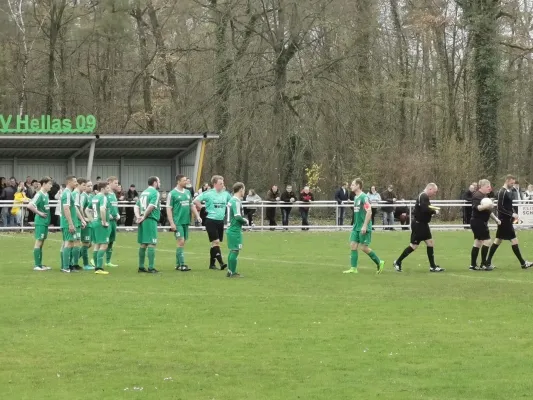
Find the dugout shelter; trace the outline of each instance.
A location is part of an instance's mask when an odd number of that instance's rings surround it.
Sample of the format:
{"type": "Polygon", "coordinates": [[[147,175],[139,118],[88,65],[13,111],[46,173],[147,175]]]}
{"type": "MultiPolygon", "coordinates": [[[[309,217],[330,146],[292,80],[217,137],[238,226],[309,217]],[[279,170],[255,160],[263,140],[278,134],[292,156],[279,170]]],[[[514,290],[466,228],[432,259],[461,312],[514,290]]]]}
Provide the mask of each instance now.
{"type": "Polygon", "coordinates": [[[220,138],[218,134],[211,132],[184,132],[180,133],[107,133],[103,134],[93,133],[68,134],[64,133],[12,133],[0,135],[0,175],[8,178],[13,176],[22,181],[28,176],[38,180],[43,176],[50,176],[60,184],[67,175],[88,178],[95,182],[98,176],[105,180],[109,176],[117,176],[125,191],[132,184],[136,185],[137,190],[143,190],[147,185],[147,180],[151,175],[159,176],[162,183],[161,190],[171,190],[175,185],[174,178],[179,173],[189,176],[195,188],[199,189],[206,141],[220,138]]]}

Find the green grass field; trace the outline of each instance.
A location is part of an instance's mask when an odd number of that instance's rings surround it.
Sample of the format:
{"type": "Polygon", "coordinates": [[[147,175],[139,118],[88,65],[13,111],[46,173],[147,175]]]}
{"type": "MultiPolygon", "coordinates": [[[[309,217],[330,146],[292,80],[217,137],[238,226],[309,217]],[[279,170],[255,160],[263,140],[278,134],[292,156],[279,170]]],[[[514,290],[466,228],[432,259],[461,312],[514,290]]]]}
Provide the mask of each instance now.
{"type": "MultiPolygon", "coordinates": [[[[359,275],[341,274],[349,265],[348,233],[302,232],[246,233],[239,268],[245,279],[227,279],[224,272],[207,270],[208,248],[206,233],[193,233],[185,259],[193,270],[185,273],[174,271],[174,242],[170,233],[162,233],[156,263],[161,275],[137,274],[136,234],[119,233],[113,261],[121,265],[105,277],[93,273],[61,274],[58,269],[59,235],[53,233],[45,246],[44,262],[55,269],[47,272],[32,272],[32,235],[0,235],[1,304],[0,385],[2,399],[181,399],[185,400],[390,399],[514,399],[533,397],[530,363],[533,358],[532,307],[533,271],[520,269],[507,243],[497,253],[494,262],[498,268],[492,272],[468,272],[471,236],[469,232],[435,233],[437,262],[448,271],[441,274],[429,274],[423,247],[404,262],[404,274],[394,273],[390,264],[408,243],[409,232],[374,233],[373,248],[388,263],[383,275],[376,276],[370,260],[362,255],[359,275]]],[[[533,258],[533,232],[520,231],[523,256],[533,258]]]]}

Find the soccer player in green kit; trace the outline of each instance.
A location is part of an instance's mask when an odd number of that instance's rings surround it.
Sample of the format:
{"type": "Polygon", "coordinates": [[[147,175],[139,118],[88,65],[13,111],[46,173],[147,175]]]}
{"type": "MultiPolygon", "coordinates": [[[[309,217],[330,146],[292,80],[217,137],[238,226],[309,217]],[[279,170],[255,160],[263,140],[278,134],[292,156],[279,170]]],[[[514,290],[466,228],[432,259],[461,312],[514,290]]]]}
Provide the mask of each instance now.
{"type": "Polygon", "coordinates": [[[362,190],[363,186],[363,182],[359,177],[351,183],[351,190],[355,193],[354,206],[354,223],[350,238],[351,252],[351,268],[343,273],[358,273],[358,250],[360,246],[362,251],[370,257],[377,267],[377,274],[381,273],[384,267],[385,262],[380,259],[369,246],[371,242],[371,238],[372,226],[371,222],[372,211],[371,204],[367,195],[362,190]]]}
{"type": "Polygon", "coordinates": [[[86,223],[81,207],[81,193],[84,193],[86,190],[86,186],[87,180],[83,178],[79,178],[77,181],[77,185],[72,193],[74,200],[76,211],[76,240],[72,249],[71,259],[69,265],[69,269],[78,271],[82,269],[78,264],[80,258],[81,248],[82,246],[81,241],[81,237],[82,229],[85,229],[86,223]]]}
{"type": "Polygon", "coordinates": [[[78,240],[76,227],[78,223],[78,221],[74,197],[72,192],[77,187],[77,178],[71,175],[66,177],[66,186],[62,193],[59,206],[60,208],[60,226],[62,231],[61,268],[61,272],[69,273],[72,271],[77,271],[74,269],[70,270],[70,262],[75,242],[78,240]]]}
{"type": "Polygon", "coordinates": [[[93,196],[93,185],[90,180],[86,182],[85,191],[80,194],[80,208],[83,216],[86,222],[86,226],[81,231],[81,239],[82,245],[80,254],[83,264],[83,270],[94,270],[94,266],[90,266],[89,255],[89,251],[92,241],[92,222],[94,218],[93,215],[92,200],[93,196]]]}
{"type": "Polygon", "coordinates": [[[109,241],[110,229],[109,227],[110,211],[108,203],[107,195],[110,189],[108,182],[99,182],[97,188],[99,193],[94,196],[92,200],[92,203],[94,219],[92,225],[93,232],[94,252],[96,259],[96,263],[95,274],[103,275],[107,275],[110,273],[104,270],[104,260],[109,241]]]}
{"type": "Polygon", "coordinates": [[[242,277],[237,271],[237,261],[239,253],[242,248],[242,226],[247,225],[248,221],[243,217],[242,206],[242,202],[245,192],[245,184],[238,182],[233,185],[233,196],[230,200],[230,225],[227,231],[227,236],[228,248],[230,252],[228,258],[228,271],[226,276],[229,278],[237,278],[242,277]]]}
{"type": "Polygon", "coordinates": [[[216,270],[216,260],[220,265],[220,269],[223,270],[228,266],[223,261],[220,248],[220,244],[223,240],[224,230],[224,222],[226,210],[231,197],[230,193],[225,190],[224,183],[224,177],[216,175],[211,178],[213,189],[204,192],[195,199],[194,204],[199,208],[204,207],[203,203],[205,200],[205,207],[207,212],[207,216],[205,221],[205,225],[209,240],[211,244],[210,253],[210,262],[209,269],[216,270]]]}
{"type": "Polygon", "coordinates": [[[48,235],[48,229],[50,222],[50,215],[49,196],[48,194],[52,187],[53,183],[52,179],[49,177],[45,177],[40,180],[41,189],[37,192],[28,206],[29,210],[36,214],[34,222],[35,226],[35,243],[33,251],[34,259],[34,271],[44,271],[52,269],[42,264],[43,254],[42,248],[48,235]]]}
{"type": "Polygon", "coordinates": [[[106,267],[118,267],[118,265],[112,264],[111,261],[113,249],[113,245],[116,239],[117,227],[117,223],[120,219],[120,215],[118,207],[118,201],[116,196],[116,192],[118,185],[118,177],[112,176],[107,179],[110,189],[107,195],[108,202],[108,206],[110,209],[110,218],[109,222],[110,232],[109,243],[107,248],[106,257],[106,267]]]}
{"type": "Polygon", "coordinates": [[[159,191],[160,185],[160,181],[158,177],[153,176],[148,179],[148,188],[143,191],[138,200],[134,208],[135,215],[137,220],[138,228],[139,260],[139,265],[138,272],[143,273],[160,273],[155,268],[155,248],[157,244],[158,237],[158,233],[157,229],[160,218],[160,195],[159,191]],[[148,252],[148,271],[145,267],[145,259],[148,252]]]}
{"type": "MultiPolygon", "coordinates": [[[[191,219],[191,215],[192,196],[190,190],[186,189],[187,184],[187,177],[183,175],[177,175],[176,178],[177,187],[171,191],[167,200],[167,216],[170,223],[171,229],[175,234],[177,242],[176,257],[176,265],[175,269],[179,271],[190,271],[190,268],[185,264],[184,255],[184,249],[185,243],[188,239],[188,231],[191,219]]],[[[192,207],[193,212],[197,221],[201,223],[202,221],[197,211],[196,207],[192,207]]]]}

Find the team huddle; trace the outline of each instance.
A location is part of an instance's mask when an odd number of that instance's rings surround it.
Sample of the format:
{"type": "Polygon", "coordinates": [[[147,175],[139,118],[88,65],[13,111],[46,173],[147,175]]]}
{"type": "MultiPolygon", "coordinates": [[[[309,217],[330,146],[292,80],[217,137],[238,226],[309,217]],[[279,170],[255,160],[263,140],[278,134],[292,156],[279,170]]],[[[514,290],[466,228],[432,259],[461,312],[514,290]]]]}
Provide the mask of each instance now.
{"type": "MultiPolygon", "coordinates": [[[[120,217],[115,191],[118,185],[118,178],[112,177],[96,185],[97,193],[93,192],[92,182],[69,175],[59,203],[62,236],[61,257],[61,271],[67,273],[83,270],[94,270],[96,274],[106,275],[110,273],[105,268],[119,266],[111,263],[113,247],[117,234],[117,222],[120,217]],[[93,257],[89,261],[89,250],[93,245],[93,257]]],[[[212,189],[204,192],[194,199],[186,188],[187,176],[177,175],[175,188],[171,191],[166,204],[166,212],[176,239],[176,271],[191,271],[185,261],[184,248],[189,236],[191,213],[200,224],[198,209],[205,206],[207,214],[205,225],[210,244],[209,270],[228,270],[226,276],[230,278],[242,277],[237,271],[237,260],[243,244],[242,226],[249,224],[243,216],[242,202],[245,192],[245,184],[238,182],[233,185],[233,197],[225,189],[223,177],[216,175],[211,179],[212,189]],[[223,259],[220,245],[224,237],[225,222],[228,205],[230,223],[226,233],[229,252],[227,265],[223,259]]],[[[479,182],[479,190],[473,195],[472,205],[473,209],[470,224],[474,237],[469,270],[493,271],[492,259],[503,240],[511,241],[513,251],[523,269],[530,268],[533,264],[522,258],[513,223],[518,217],[513,208],[512,188],[516,179],[509,175],[497,197],[497,216],[493,213],[494,205],[488,195],[492,190],[490,181],[484,179],[479,182]],[[488,222],[492,218],[498,225],[495,242],[491,241],[488,222]],[[481,263],[476,262],[481,251],[481,263]]],[[[156,176],[148,178],[148,187],[143,191],[134,207],[134,211],[138,228],[137,237],[139,246],[138,273],[159,273],[155,266],[155,255],[158,242],[158,222],[161,216],[160,181],[156,176]]],[[[412,218],[410,243],[393,263],[394,270],[401,273],[403,261],[424,242],[426,246],[430,272],[445,272],[435,262],[433,237],[429,225],[433,216],[439,213],[439,208],[431,205],[431,198],[437,194],[438,186],[431,182],[417,198],[412,218]]],[[[385,264],[370,247],[372,232],[372,208],[369,198],[363,191],[363,181],[357,177],[350,186],[356,195],[354,201],[354,223],[350,238],[351,254],[351,267],[343,273],[358,273],[358,249],[362,250],[375,263],[378,275],[382,272],[385,264]]],[[[40,181],[41,189],[34,197],[28,207],[35,215],[34,271],[44,271],[52,269],[42,263],[43,245],[47,238],[50,221],[49,192],[52,186],[52,178],[45,177],[40,181]]]]}
{"type": "MultiPolygon", "coordinates": [[[[67,176],[66,185],[57,207],[60,209],[60,226],[62,234],[61,259],[61,272],[69,273],[84,270],[94,270],[96,274],[103,275],[109,274],[106,268],[119,266],[111,263],[113,247],[117,233],[117,222],[120,218],[117,198],[115,192],[119,181],[115,176],[97,184],[95,194],[91,181],[73,176],[67,176]],[[89,261],[89,250],[93,245],[93,257],[89,261]],[[83,266],[79,266],[81,259],[83,266]]],[[[167,215],[177,241],[175,269],[179,271],[191,271],[185,262],[184,250],[192,213],[198,222],[202,222],[197,209],[206,206],[207,216],[205,224],[211,246],[209,269],[217,269],[216,262],[220,264],[220,270],[228,269],[226,276],[230,278],[242,277],[237,271],[237,259],[242,246],[242,226],[247,224],[247,220],[243,217],[242,202],[245,191],[244,183],[233,184],[233,197],[225,190],[223,177],[217,175],[212,178],[212,190],[204,192],[193,201],[190,191],[186,189],[187,179],[184,175],[177,175],[176,180],[176,187],[171,191],[166,204],[167,215]],[[220,247],[224,234],[224,222],[228,204],[230,208],[230,224],[227,230],[229,254],[228,264],[224,263],[220,247]]],[[[158,241],[158,222],[161,216],[160,179],[156,176],[148,178],[148,187],[141,194],[134,208],[138,230],[139,258],[138,273],[159,273],[155,266],[155,254],[158,241]]],[[[43,264],[43,245],[48,236],[50,220],[49,192],[53,183],[51,178],[47,177],[40,180],[41,188],[27,207],[36,214],[35,223],[34,271],[46,271],[52,269],[43,264]]]]}

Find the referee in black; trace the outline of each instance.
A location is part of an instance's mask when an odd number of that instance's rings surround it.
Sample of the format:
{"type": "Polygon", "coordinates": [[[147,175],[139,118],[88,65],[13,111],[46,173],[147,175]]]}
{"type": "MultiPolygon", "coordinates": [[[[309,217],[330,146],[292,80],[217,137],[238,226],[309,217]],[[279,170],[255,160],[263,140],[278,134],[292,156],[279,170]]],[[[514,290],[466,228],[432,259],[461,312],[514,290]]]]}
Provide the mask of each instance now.
{"type": "Polygon", "coordinates": [[[488,225],[488,222],[491,217],[499,226],[502,222],[496,217],[492,211],[494,206],[492,202],[486,205],[481,205],[482,200],[487,197],[492,190],[490,181],[484,179],[479,181],[478,190],[472,195],[472,216],[470,222],[470,226],[474,236],[474,242],[471,253],[471,260],[469,269],[474,271],[483,270],[490,271],[495,268],[487,262],[487,257],[491,243],[490,233],[488,225]],[[478,268],[477,259],[481,248],[481,266],[478,268]]]}
{"type": "Polygon", "coordinates": [[[518,217],[513,208],[513,190],[516,179],[511,175],[507,175],[505,181],[504,186],[499,190],[497,205],[498,217],[501,221],[501,224],[497,227],[496,238],[490,249],[490,250],[487,262],[493,269],[492,263],[492,259],[500,244],[505,240],[511,241],[512,249],[520,264],[522,269],[530,268],[533,264],[531,262],[524,260],[519,249],[518,240],[514,229],[513,222],[518,217]]]}
{"type": "Polygon", "coordinates": [[[434,244],[429,224],[433,215],[438,214],[437,210],[431,208],[430,197],[434,197],[438,190],[436,183],[429,183],[423,192],[418,197],[414,208],[413,217],[411,225],[412,230],[411,235],[410,245],[406,248],[398,259],[394,261],[393,266],[397,272],[402,272],[402,261],[417,249],[421,242],[425,242],[427,247],[427,254],[430,266],[430,272],[444,272],[444,269],[435,264],[434,257],[434,244]]]}

